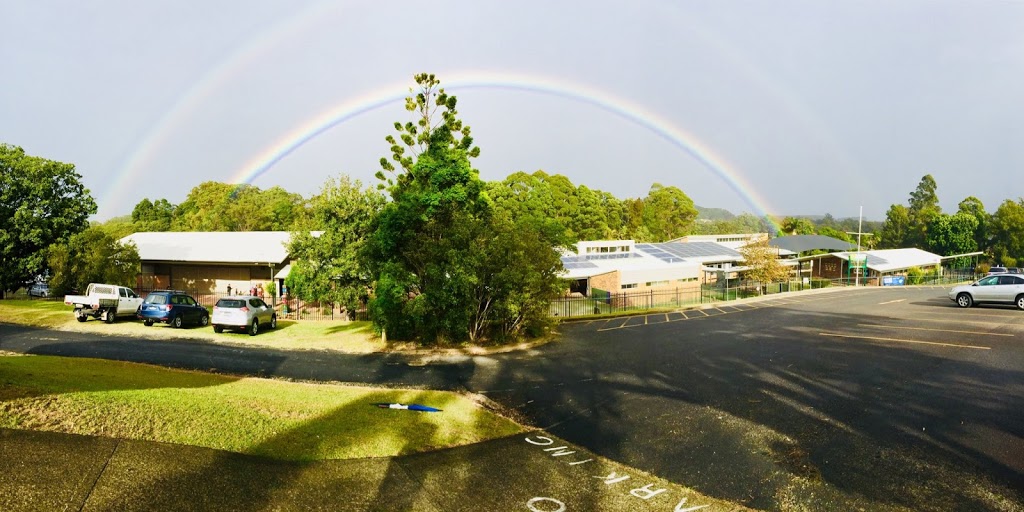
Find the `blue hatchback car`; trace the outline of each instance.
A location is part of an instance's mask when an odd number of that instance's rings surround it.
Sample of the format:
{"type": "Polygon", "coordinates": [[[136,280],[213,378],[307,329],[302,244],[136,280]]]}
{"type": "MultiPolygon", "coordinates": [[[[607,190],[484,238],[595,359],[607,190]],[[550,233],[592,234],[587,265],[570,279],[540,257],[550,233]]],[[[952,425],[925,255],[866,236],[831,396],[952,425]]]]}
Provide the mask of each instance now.
{"type": "Polygon", "coordinates": [[[182,291],[168,290],[158,290],[149,293],[146,299],[138,311],[137,317],[142,320],[146,326],[151,326],[156,322],[166,323],[175,328],[180,328],[186,324],[205,326],[209,324],[210,318],[208,310],[197,302],[193,297],[182,291]]]}

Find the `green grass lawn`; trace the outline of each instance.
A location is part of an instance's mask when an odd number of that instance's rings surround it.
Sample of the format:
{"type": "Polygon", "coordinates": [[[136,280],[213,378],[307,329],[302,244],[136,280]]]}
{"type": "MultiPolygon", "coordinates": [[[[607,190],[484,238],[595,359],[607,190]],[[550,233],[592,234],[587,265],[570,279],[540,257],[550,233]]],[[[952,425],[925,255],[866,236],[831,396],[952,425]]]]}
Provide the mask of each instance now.
{"type": "Polygon", "coordinates": [[[93,332],[116,335],[164,339],[192,338],[221,343],[287,349],[331,350],[352,353],[367,353],[387,350],[391,348],[375,334],[369,322],[318,321],[304,320],[279,320],[277,329],[264,329],[254,338],[243,332],[227,331],[220,334],[214,333],[211,327],[201,327],[187,326],[182,329],[174,329],[164,324],[156,324],[147,328],[140,320],[129,318],[120,318],[112,325],[91,318],[83,323],[76,321],[72,312],[73,308],[60,302],[38,300],[6,299],[0,301],[0,321],[4,322],[78,332],[93,332]]]}
{"type": "Polygon", "coordinates": [[[18,355],[0,352],[0,427],[64,432],[193,445],[280,459],[301,461],[393,456],[468,444],[524,432],[523,427],[486,409],[471,397],[450,392],[375,388],[236,377],[169,369],[140,364],[90,359],[18,355]],[[376,408],[376,402],[418,403],[444,409],[438,414],[376,408]]]}

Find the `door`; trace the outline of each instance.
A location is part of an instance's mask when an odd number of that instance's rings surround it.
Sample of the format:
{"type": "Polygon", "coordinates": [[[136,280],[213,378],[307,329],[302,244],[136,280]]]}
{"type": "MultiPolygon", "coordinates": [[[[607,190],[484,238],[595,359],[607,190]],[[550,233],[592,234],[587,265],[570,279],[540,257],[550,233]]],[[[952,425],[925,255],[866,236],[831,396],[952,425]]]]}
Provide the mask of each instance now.
{"type": "Polygon", "coordinates": [[[976,302],[998,300],[997,298],[999,294],[999,276],[989,276],[980,280],[976,285],[971,288],[976,302]]]}

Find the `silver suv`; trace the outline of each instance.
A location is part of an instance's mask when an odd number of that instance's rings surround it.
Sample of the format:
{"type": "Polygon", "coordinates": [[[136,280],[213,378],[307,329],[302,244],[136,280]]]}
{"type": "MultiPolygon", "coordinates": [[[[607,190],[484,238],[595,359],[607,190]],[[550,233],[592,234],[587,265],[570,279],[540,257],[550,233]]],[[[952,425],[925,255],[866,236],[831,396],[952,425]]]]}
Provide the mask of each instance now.
{"type": "Polygon", "coordinates": [[[276,312],[259,298],[254,296],[233,296],[220,298],[214,306],[211,322],[216,333],[221,333],[226,328],[240,329],[248,332],[251,336],[255,336],[262,327],[276,328],[277,324],[276,312]]]}

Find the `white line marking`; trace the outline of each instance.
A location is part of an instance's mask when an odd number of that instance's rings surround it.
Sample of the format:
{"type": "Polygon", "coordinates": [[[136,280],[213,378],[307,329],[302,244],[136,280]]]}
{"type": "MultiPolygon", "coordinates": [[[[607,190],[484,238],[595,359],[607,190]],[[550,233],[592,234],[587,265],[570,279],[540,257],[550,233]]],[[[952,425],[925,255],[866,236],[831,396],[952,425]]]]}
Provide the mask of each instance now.
{"type": "Polygon", "coordinates": [[[859,335],[848,335],[832,333],[827,333],[821,332],[819,335],[831,337],[835,337],[884,341],[932,345],[950,347],[975,349],[984,350],[991,350],[992,347],[953,344],[915,340],[875,337],[859,335]]]}
{"type": "Polygon", "coordinates": [[[883,305],[901,302],[905,301],[907,299],[896,299],[898,300],[893,300],[885,302],[879,303],[877,304],[879,305],[883,305]]]}
{"type": "Polygon", "coordinates": [[[1006,333],[997,333],[987,332],[969,331],[938,329],[914,327],[897,326],[874,324],[857,324],[861,326],[897,329],[917,330],[940,332],[959,333],[963,334],[982,335],[997,336],[1012,337],[1016,334],[1006,333]]]}

